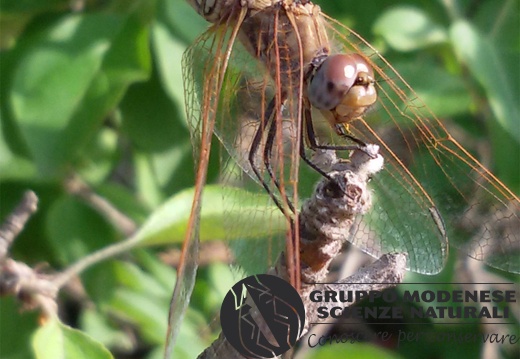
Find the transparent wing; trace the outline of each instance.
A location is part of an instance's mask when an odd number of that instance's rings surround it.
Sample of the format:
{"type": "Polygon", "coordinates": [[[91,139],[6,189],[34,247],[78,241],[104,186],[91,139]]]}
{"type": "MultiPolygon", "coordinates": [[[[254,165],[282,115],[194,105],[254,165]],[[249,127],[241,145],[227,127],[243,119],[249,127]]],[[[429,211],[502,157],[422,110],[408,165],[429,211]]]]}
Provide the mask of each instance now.
{"type": "Polygon", "coordinates": [[[237,35],[239,25],[245,15],[243,10],[235,22],[216,25],[198,39],[184,54],[182,62],[186,101],[187,116],[191,131],[196,167],[196,176],[194,197],[180,259],[174,291],[171,299],[168,326],[166,357],[170,357],[185,312],[188,306],[195,282],[198,257],[200,217],[202,194],[206,180],[209,158],[217,111],[223,79],[227,66],[230,52],[237,35]]]}
{"type": "Polygon", "coordinates": [[[382,56],[359,36],[332,19],[327,17],[334,37],[341,47],[339,51],[363,53],[371,62],[375,72],[378,91],[378,105],[362,120],[355,120],[349,126],[353,135],[367,143],[379,144],[385,160],[384,171],[373,178],[375,193],[373,210],[360,222],[358,235],[353,239],[354,243],[376,256],[388,251],[405,250],[409,255],[409,265],[412,270],[423,273],[436,273],[442,269],[448,249],[446,239],[472,257],[481,260],[494,267],[511,272],[520,272],[518,257],[520,248],[520,202],[517,195],[512,192],[481,164],[452,137],[440,121],[428,109],[409,86],[382,56]]]}
{"type": "MultiPolygon", "coordinates": [[[[285,243],[283,234],[286,228],[286,224],[281,213],[260,182],[261,178],[271,195],[281,202],[284,201],[268,176],[262,158],[267,130],[262,126],[269,103],[273,100],[275,91],[269,76],[261,62],[257,61],[241,44],[236,42],[230,57],[230,63],[223,83],[215,133],[222,146],[220,155],[221,175],[220,181],[223,185],[225,212],[224,227],[226,227],[228,243],[232,249],[237,263],[248,273],[262,273],[272,264],[285,243]],[[257,134],[260,136],[259,151],[251,154],[251,148],[257,134]],[[249,193],[247,202],[237,197],[243,192],[237,191],[237,187],[246,189],[249,193]],[[260,177],[255,174],[253,165],[260,177]]],[[[277,164],[272,161],[273,168],[278,168],[277,164]]]]}

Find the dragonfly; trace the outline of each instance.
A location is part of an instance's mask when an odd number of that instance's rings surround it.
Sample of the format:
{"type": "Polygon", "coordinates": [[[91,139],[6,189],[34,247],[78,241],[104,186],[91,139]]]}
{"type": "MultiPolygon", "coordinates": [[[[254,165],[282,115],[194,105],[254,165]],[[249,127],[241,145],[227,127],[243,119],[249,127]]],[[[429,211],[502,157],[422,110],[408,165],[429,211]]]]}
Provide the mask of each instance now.
{"type": "Polygon", "coordinates": [[[298,210],[300,171],[306,166],[326,177],[328,172],[312,156],[320,150],[348,151],[361,148],[367,144],[377,144],[385,161],[384,170],[372,178],[374,197],[371,211],[358,219],[355,230],[345,234],[352,243],[376,257],[388,252],[407,252],[409,270],[433,275],[443,269],[451,243],[469,255],[499,269],[516,273],[520,272],[518,257],[520,246],[520,199],[456,140],[383,56],[358,34],[322,12],[318,6],[307,0],[188,0],[198,13],[213,25],[185,52],[183,59],[187,113],[191,126],[197,164],[196,188],[170,313],[170,331],[182,319],[183,305],[187,305],[195,279],[202,191],[206,180],[212,138],[215,134],[239,168],[262,186],[286,219],[288,232],[286,239],[287,266],[291,283],[299,287],[298,210]]]}

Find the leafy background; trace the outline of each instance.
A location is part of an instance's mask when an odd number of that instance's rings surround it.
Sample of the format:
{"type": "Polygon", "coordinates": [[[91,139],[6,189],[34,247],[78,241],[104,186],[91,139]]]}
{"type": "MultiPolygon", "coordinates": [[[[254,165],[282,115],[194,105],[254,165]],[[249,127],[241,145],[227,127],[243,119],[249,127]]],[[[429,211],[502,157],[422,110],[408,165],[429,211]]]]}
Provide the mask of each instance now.
{"type": "MultiPolygon", "coordinates": [[[[39,210],[12,247],[12,257],[32,265],[44,262],[57,271],[101,247],[122,240],[126,236],[105,217],[67,189],[73,175],[84,180],[90,188],[139,225],[154,217],[138,249],[97,265],[81,274],[84,292],[67,289],[60,296],[62,320],[80,332],[56,325],[39,332],[35,313],[20,313],[16,300],[2,297],[0,311],[0,354],[1,358],[51,357],[71,349],[76,342],[94,351],[83,357],[108,357],[112,355],[121,358],[160,358],[165,335],[167,310],[176,272],[161,259],[167,247],[178,247],[183,237],[193,180],[193,163],[189,134],[185,121],[180,60],[184,50],[207,26],[184,1],[95,1],[26,1],[6,0],[1,2],[0,175],[1,219],[12,210],[26,189],[33,189],[40,198],[39,210]],[[162,243],[159,247],[145,244],[162,243]]],[[[441,119],[461,131],[463,145],[480,150],[481,160],[516,192],[520,193],[520,40],[519,1],[437,1],[347,2],[319,1],[324,11],[358,32],[381,51],[441,119]]],[[[216,321],[221,300],[236,279],[236,274],[221,262],[203,267],[177,346],[176,358],[195,357],[215,336],[219,328],[216,321]]],[[[402,357],[459,358],[483,355],[480,345],[459,346],[422,342],[398,348],[383,349],[369,345],[327,347],[310,353],[318,357],[345,356],[393,358],[402,357]]],[[[219,188],[212,188],[205,204],[214,209],[211,223],[217,226],[222,215],[219,188]]],[[[439,277],[408,277],[409,282],[451,282],[455,271],[453,261],[439,277]]],[[[208,180],[215,183],[218,173],[218,161],[213,158],[208,180]]],[[[499,350],[501,355],[515,357],[519,346],[499,350]]],[[[478,322],[454,330],[479,332],[478,322]]],[[[209,224],[203,234],[209,240],[216,229],[209,224]]],[[[431,326],[433,331],[444,331],[447,326],[431,326]]]]}

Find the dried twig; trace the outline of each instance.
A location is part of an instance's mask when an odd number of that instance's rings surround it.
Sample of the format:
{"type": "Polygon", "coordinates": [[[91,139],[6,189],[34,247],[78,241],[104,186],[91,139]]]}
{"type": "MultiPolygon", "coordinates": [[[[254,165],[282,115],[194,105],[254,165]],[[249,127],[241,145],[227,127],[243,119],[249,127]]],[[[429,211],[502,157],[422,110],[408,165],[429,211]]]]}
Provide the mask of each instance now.
{"type": "MultiPolygon", "coordinates": [[[[324,179],[318,185],[312,197],[305,203],[299,216],[300,234],[302,298],[306,311],[306,325],[303,333],[308,331],[310,324],[318,322],[316,307],[326,305],[326,303],[315,303],[309,300],[309,293],[315,290],[323,290],[327,286],[319,283],[325,281],[330,263],[340,252],[351,231],[356,218],[368,211],[371,205],[371,196],[367,184],[370,177],[382,168],[382,158],[377,153],[377,146],[369,147],[372,157],[367,156],[366,151],[354,151],[349,162],[334,161],[329,173],[331,180],[324,179]]],[[[385,254],[377,261],[361,269],[348,278],[340,281],[334,286],[334,290],[357,291],[379,291],[394,286],[402,281],[405,272],[406,257],[403,253],[385,254]]],[[[199,359],[236,358],[244,358],[227,341],[222,333],[199,357],[199,359]]],[[[283,253],[270,273],[287,279],[287,270],[283,253]]]]}
{"type": "MultiPolygon", "coordinates": [[[[40,308],[44,317],[56,317],[58,308],[56,298],[59,291],[67,282],[87,268],[99,262],[125,252],[135,247],[139,238],[132,236],[123,241],[101,249],[77,261],[62,272],[53,274],[45,274],[34,268],[8,257],[7,253],[10,246],[21,231],[32,214],[36,211],[37,198],[33,191],[28,191],[16,209],[9,215],[0,228],[0,295],[13,295],[20,299],[23,309],[30,310],[40,308]]],[[[75,189],[69,186],[70,191],[79,195],[85,199],[104,214],[125,233],[134,233],[135,225],[105,200],[95,194],[87,187],[76,181],[75,189]]]]}
{"type": "Polygon", "coordinates": [[[21,262],[16,261],[8,257],[8,252],[9,248],[16,238],[24,228],[31,215],[36,211],[37,207],[38,199],[35,193],[31,191],[27,191],[18,205],[6,219],[0,228],[0,295],[14,295],[22,301],[23,305],[23,309],[33,309],[37,307],[41,308],[44,315],[48,317],[54,316],[57,310],[55,299],[58,289],[54,283],[50,280],[51,277],[43,274],[21,262]]]}
{"type": "Polygon", "coordinates": [[[0,229],[0,262],[6,258],[8,250],[14,240],[23,229],[26,223],[31,216],[37,209],[38,198],[35,193],[31,191],[24,192],[23,198],[20,203],[5,220],[0,229]]]}
{"type": "Polygon", "coordinates": [[[137,229],[135,222],[120,211],[111,203],[96,193],[84,182],[77,176],[71,176],[65,183],[65,187],[69,193],[77,196],[82,199],[100,213],[108,221],[116,228],[118,229],[127,237],[131,236],[137,229]]]}

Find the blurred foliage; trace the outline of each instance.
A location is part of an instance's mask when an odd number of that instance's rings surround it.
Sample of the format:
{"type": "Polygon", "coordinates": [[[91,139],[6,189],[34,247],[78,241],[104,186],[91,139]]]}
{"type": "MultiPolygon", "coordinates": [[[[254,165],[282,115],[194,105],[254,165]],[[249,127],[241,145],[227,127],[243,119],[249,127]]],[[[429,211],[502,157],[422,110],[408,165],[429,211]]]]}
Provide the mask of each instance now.
{"type": "MultiPolygon", "coordinates": [[[[148,223],[141,231],[142,243],[179,245],[190,205],[193,180],[193,162],[189,132],[186,124],[180,60],[184,50],[208,25],[183,1],[76,0],[70,1],[3,0],[0,6],[0,119],[0,218],[4,218],[15,206],[26,189],[33,189],[40,198],[39,210],[13,245],[12,256],[31,265],[44,262],[59,270],[95,250],[125,238],[109,220],[66,190],[65,183],[75,174],[137,224],[148,223]]],[[[425,101],[453,129],[465,146],[482,154],[481,160],[516,192],[520,192],[520,40],[520,6],[517,0],[498,1],[488,0],[360,2],[319,1],[324,11],[355,30],[380,50],[425,101]]],[[[125,257],[99,264],[81,276],[89,299],[79,304],[71,295],[63,294],[61,304],[81,307],[62,313],[65,322],[81,331],[54,322],[40,328],[33,314],[19,314],[12,298],[1,298],[0,353],[1,358],[28,358],[31,339],[33,352],[79,357],[74,342],[89,348],[88,358],[109,357],[104,345],[115,355],[154,358],[162,356],[168,306],[176,271],[159,261],[156,248],[144,247],[131,252],[125,257]],[[46,346],[60,337],[61,348],[46,346]]],[[[202,269],[178,343],[175,358],[195,357],[216,336],[218,311],[225,293],[237,279],[226,265],[216,264],[202,269]]],[[[218,227],[224,214],[215,201],[220,194],[216,188],[208,200],[208,220],[203,233],[207,240],[223,234],[218,227]]],[[[401,349],[401,357],[451,357],[449,348],[433,344],[401,349]]],[[[396,354],[376,353],[373,348],[358,348],[360,357],[394,358],[396,354]]],[[[218,161],[213,157],[207,181],[216,182],[218,175],[218,161]]],[[[340,349],[327,348],[316,357],[344,356],[340,349]]],[[[453,266],[442,273],[444,282],[451,282],[453,266]]],[[[458,358],[474,355],[457,352],[458,358]]]]}

